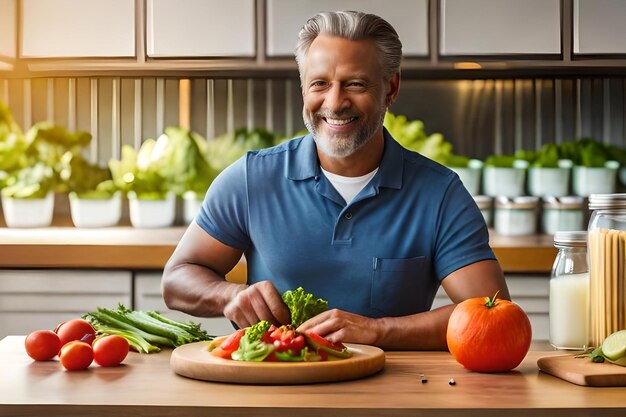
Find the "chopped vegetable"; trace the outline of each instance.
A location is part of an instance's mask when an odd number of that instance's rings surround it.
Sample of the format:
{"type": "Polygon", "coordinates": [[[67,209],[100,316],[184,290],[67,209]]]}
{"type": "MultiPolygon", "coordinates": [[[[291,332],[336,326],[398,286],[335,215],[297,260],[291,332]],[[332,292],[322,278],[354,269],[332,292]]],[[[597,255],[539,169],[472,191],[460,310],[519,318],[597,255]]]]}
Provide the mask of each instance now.
{"type": "Polygon", "coordinates": [[[306,293],[302,287],[300,287],[295,290],[283,292],[282,299],[290,310],[291,318],[291,324],[294,328],[298,328],[302,323],[328,309],[328,302],[321,298],[316,298],[310,293],[306,293]]]}
{"type": "Polygon", "coordinates": [[[201,329],[199,325],[191,322],[183,323],[168,319],[155,312],[150,312],[131,310],[120,304],[116,310],[101,308],[82,316],[93,325],[98,334],[115,334],[126,338],[133,349],[142,353],[158,352],[161,347],[177,347],[187,343],[210,340],[214,338],[201,329]]]}

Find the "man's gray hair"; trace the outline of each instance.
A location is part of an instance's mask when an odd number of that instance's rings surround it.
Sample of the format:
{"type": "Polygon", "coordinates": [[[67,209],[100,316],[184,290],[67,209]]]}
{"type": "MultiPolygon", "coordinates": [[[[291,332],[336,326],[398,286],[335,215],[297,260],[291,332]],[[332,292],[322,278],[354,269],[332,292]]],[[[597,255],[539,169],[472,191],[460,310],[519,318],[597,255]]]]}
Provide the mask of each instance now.
{"type": "Polygon", "coordinates": [[[309,19],[299,33],[295,53],[300,74],[302,78],[305,58],[310,46],[316,37],[321,34],[339,37],[350,40],[373,39],[379,54],[379,59],[385,81],[389,81],[395,73],[399,73],[402,56],[402,44],[395,29],[385,20],[375,15],[354,11],[335,11],[333,12],[321,12],[309,19]]]}

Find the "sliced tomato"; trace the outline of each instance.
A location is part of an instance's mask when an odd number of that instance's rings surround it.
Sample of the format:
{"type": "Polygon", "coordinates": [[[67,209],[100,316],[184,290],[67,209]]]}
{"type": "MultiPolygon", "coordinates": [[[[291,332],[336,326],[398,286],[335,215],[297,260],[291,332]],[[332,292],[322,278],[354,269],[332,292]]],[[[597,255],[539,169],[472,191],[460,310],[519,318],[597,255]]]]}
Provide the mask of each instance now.
{"type": "Polygon", "coordinates": [[[324,351],[331,355],[341,358],[347,358],[351,356],[351,354],[348,350],[346,346],[341,343],[334,343],[312,332],[306,332],[305,335],[307,343],[312,347],[319,353],[320,351],[324,351]]]}
{"type": "Polygon", "coordinates": [[[241,339],[245,333],[245,329],[239,329],[234,333],[224,340],[221,345],[214,349],[210,352],[212,355],[227,359],[231,359],[231,354],[239,348],[239,344],[241,339]]]}

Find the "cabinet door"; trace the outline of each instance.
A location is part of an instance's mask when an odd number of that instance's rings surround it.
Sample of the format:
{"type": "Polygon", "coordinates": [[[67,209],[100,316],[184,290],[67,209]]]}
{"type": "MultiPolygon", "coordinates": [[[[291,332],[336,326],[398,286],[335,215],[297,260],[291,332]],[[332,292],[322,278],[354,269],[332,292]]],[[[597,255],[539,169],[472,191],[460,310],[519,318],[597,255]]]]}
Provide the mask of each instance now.
{"type": "Polygon", "coordinates": [[[201,318],[192,316],[179,311],[169,310],[164,303],[161,291],[161,273],[139,272],[135,274],[134,291],[134,309],[141,310],[156,311],[169,318],[179,321],[193,321],[201,324],[201,327],[211,335],[224,335],[232,333],[234,329],[230,321],[223,317],[201,318]]]}
{"type": "Polygon", "coordinates": [[[626,8],[626,1],[622,0],[574,0],[573,29],[574,53],[579,54],[626,54],[626,49],[626,8]]]}
{"type": "Polygon", "coordinates": [[[441,31],[440,54],[445,55],[536,54],[559,54],[561,50],[561,37],[560,0],[441,0],[441,31]]]}
{"type": "Polygon", "coordinates": [[[319,0],[315,1],[267,0],[267,56],[292,56],[296,44],[298,33],[308,19],[318,12],[328,10],[357,10],[378,15],[394,26],[403,44],[403,55],[408,56],[423,56],[428,55],[428,9],[427,0],[319,0]]]}
{"type": "Polygon", "coordinates": [[[98,307],[115,308],[119,302],[131,307],[132,274],[127,271],[86,271],[64,270],[1,270],[0,275],[0,338],[12,334],[25,334],[38,329],[54,329],[59,322],[80,317],[87,312],[94,310],[98,307]]]}
{"type": "Polygon", "coordinates": [[[16,58],[16,0],[0,0],[0,56],[12,58],[16,58]]]}
{"type": "MultiPolygon", "coordinates": [[[[549,340],[549,277],[540,275],[532,276],[516,276],[506,276],[507,284],[512,300],[520,306],[527,314],[531,323],[533,341],[545,341],[549,340]]],[[[432,309],[437,308],[452,303],[441,286],[436,295],[432,309]]]]}
{"type": "Polygon", "coordinates": [[[22,0],[21,26],[22,30],[21,43],[21,57],[135,57],[135,0],[109,0],[105,1],[95,0],[22,0]]]}
{"type": "Polygon", "coordinates": [[[255,7],[254,0],[232,0],[225,2],[221,0],[147,0],[147,55],[153,57],[253,57],[255,53],[255,7]]]}

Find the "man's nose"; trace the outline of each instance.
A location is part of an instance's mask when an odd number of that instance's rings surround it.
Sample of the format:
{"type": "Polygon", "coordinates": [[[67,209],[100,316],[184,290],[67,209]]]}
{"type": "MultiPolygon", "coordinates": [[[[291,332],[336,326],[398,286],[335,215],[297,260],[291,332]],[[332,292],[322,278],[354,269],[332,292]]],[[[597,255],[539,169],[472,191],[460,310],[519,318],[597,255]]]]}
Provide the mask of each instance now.
{"type": "Polygon", "coordinates": [[[335,84],[328,90],[327,95],[325,99],[325,107],[336,112],[344,109],[350,107],[350,102],[347,95],[341,85],[335,84]]]}

